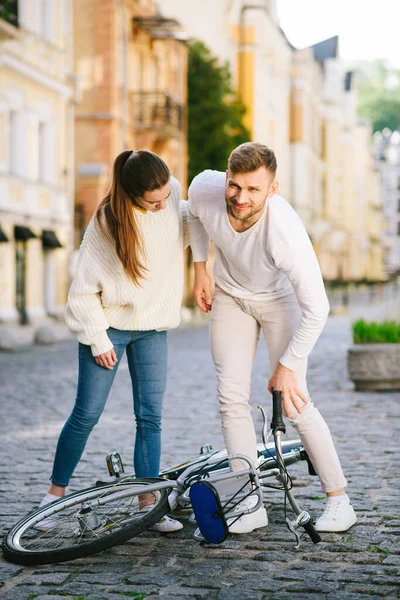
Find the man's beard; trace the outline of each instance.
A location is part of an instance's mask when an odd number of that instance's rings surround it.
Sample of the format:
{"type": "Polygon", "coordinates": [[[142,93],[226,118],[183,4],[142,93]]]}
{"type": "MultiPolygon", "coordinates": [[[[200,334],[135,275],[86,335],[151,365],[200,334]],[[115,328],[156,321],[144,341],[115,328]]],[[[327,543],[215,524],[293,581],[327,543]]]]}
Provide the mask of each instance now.
{"type": "Polygon", "coordinates": [[[235,219],[244,221],[249,219],[263,210],[264,205],[253,207],[255,206],[248,206],[246,210],[238,210],[234,203],[234,199],[226,196],[225,197],[227,208],[227,210],[235,219]]]}

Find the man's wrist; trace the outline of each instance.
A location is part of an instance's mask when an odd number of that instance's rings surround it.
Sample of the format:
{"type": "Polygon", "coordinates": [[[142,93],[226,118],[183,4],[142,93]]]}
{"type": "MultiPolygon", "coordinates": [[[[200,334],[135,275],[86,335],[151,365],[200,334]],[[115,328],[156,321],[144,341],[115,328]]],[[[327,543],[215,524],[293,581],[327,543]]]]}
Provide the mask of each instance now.
{"type": "Polygon", "coordinates": [[[207,268],[206,265],[207,265],[206,261],[200,261],[198,262],[194,262],[194,269],[195,273],[198,273],[207,272],[207,268]]]}
{"type": "Polygon", "coordinates": [[[278,372],[285,373],[293,373],[294,371],[286,367],[279,362],[276,368],[277,373],[278,372]]]}

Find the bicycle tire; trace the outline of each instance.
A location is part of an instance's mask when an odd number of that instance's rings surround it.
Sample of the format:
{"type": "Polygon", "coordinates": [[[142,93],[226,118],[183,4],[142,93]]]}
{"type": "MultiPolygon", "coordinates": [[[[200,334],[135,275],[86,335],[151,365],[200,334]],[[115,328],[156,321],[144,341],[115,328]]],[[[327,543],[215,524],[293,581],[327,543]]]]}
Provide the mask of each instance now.
{"type": "Polygon", "coordinates": [[[4,559],[25,566],[56,563],[80,558],[106,550],[140,534],[160,520],[170,510],[168,499],[170,488],[149,492],[148,488],[150,484],[166,480],[154,479],[125,479],[117,482],[89,488],[70,494],[62,499],[32,512],[15,524],[5,536],[2,547],[4,559]],[[82,524],[82,515],[79,521],[78,512],[84,504],[90,507],[90,502],[100,524],[99,527],[93,528],[82,524]],[[153,493],[155,500],[154,507],[145,511],[135,508],[135,498],[138,506],[138,496],[144,493],[153,493]],[[67,536],[67,547],[60,547],[62,534],[67,536]],[[50,522],[53,516],[53,526],[43,530],[43,522],[50,522]],[[128,507],[122,507],[120,500],[128,500],[128,507]],[[107,515],[107,504],[109,511],[115,510],[107,515]],[[53,543],[57,547],[46,547],[53,543]],[[46,512],[45,518],[39,518],[46,512]]]}

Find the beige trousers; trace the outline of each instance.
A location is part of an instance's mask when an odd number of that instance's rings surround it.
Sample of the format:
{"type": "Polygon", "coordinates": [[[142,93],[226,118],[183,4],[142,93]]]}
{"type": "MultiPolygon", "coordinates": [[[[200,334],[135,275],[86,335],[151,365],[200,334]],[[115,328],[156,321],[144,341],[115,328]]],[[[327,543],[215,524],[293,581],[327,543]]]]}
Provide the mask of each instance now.
{"type": "MultiPolygon", "coordinates": [[[[249,456],[257,466],[256,437],[249,403],[252,368],[261,328],[267,344],[271,375],[285,351],[298,325],[301,314],[295,294],[265,302],[243,300],[229,295],[216,286],[210,320],[210,333],[211,349],[218,381],[218,396],[224,439],[228,453],[239,453],[249,456]]],[[[328,427],[318,410],[311,401],[304,406],[301,414],[297,413],[288,419],[297,431],[319,477],[324,492],[331,492],[341,489],[347,485],[328,427]]],[[[307,359],[305,359],[296,371],[298,387],[309,397],[306,381],[307,359]]],[[[234,471],[245,467],[239,461],[232,461],[231,467],[234,471]]]]}

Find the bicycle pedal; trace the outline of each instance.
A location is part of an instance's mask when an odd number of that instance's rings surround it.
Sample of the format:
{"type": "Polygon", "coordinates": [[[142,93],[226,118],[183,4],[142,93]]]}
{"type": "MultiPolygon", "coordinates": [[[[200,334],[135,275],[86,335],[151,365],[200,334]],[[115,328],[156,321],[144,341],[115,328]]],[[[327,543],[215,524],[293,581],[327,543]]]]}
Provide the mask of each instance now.
{"type": "Polygon", "coordinates": [[[114,452],[107,455],[106,460],[107,465],[109,474],[111,477],[114,476],[118,478],[120,474],[125,472],[122,460],[120,455],[118,452],[114,452]]]}
{"type": "Polygon", "coordinates": [[[217,544],[223,542],[226,538],[228,534],[228,527],[221,504],[217,490],[211,483],[203,480],[195,483],[190,488],[190,495],[192,506],[196,519],[200,533],[206,542],[217,544]]]}

